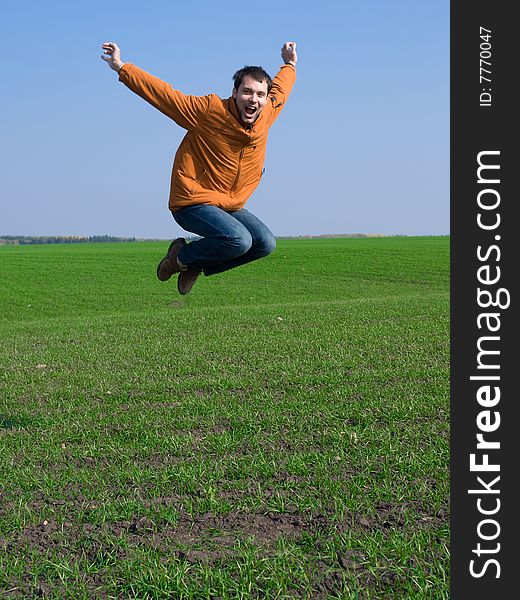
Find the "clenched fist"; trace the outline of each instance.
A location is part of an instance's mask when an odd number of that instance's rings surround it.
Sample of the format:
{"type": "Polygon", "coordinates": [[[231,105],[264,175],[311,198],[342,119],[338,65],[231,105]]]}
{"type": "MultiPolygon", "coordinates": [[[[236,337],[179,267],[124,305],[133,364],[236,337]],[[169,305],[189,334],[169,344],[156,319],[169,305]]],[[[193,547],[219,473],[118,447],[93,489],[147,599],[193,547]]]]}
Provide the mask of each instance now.
{"type": "Polygon", "coordinates": [[[296,67],[297,58],[296,47],[296,42],[286,42],[282,48],[281,53],[282,58],[285,64],[291,64],[296,67]]]}
{"type": "Polygon", "coordinates": [[[116,43],[107,42],[102,44],[102,47],[105,53],[100,57],[107,62],[110,67],[117,72],[118,72],[123,65],[124,64],[121,60],[120,55],[120,50],[116,43]]]}

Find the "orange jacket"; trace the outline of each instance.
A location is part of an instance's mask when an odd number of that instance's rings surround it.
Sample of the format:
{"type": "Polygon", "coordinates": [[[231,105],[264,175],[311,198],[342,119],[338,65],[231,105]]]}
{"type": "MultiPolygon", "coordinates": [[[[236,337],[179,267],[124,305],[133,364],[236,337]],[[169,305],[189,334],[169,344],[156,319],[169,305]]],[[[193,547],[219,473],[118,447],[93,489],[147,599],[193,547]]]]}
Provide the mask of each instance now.
{"type": "Polygon", "coordinates": [[[169,201],[169,207],[173,212],[184,206],[195,204],[211,204],[229,211],[241,209],[258,185],[261,179],[269,128],[279,115],[288,97],[296,79],[295,69],[291,64],[283,65],[274,79],[268,102],[251,128],[247,129],[240,122],[233,97],[224,100],[214,94],[203,96],[185,95],[168,84],[130,63],[125,63],[119,72],[119,80],[136,93],[188,131],[176,152],[172,171],[169,201]]]}

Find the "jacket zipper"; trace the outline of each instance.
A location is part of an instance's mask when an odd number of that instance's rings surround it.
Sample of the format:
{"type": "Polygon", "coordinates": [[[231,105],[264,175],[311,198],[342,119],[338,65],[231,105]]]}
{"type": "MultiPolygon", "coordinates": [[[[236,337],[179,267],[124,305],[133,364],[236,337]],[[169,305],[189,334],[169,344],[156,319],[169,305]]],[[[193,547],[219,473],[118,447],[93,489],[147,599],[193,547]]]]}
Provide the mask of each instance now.
{"type": "Polygon", "coordinates": [[[234,182],[232,186],[230,192],[234,191],[238,183],[239,178],[241,170],[241,167],[245,149],[242,149],[240,153],[237,174],[234,182]]]}

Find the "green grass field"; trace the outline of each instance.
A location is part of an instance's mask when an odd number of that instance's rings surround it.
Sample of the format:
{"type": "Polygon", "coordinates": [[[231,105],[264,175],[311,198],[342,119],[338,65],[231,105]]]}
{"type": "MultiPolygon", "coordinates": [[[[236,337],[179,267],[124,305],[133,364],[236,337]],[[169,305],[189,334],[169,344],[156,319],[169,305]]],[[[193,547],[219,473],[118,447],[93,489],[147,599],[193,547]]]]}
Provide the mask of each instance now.
{"type": "Polygon", "coordinates": [[[159,283],[154,271],[168,244],[151,242],[0,247],[0,598],[168,598],[449,599],[449,237],[398,238],[279,240],[276,253],[263,260],[211,278],[201,277],[189,297],[178,296],[175,280],[159,283]]]}

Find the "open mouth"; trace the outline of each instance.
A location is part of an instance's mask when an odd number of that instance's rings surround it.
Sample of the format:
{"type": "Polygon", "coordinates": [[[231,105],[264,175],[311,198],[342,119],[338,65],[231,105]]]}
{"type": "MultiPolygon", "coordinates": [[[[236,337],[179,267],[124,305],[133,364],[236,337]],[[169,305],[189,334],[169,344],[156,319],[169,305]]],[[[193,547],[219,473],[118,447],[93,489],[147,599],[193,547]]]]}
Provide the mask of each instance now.
{"type": "Polygon", "coordinates": [[[257,111],[256,107],[247,106],[243,108],[245,113],[248,117],[251,117],[255,115],[257,111]]]}

